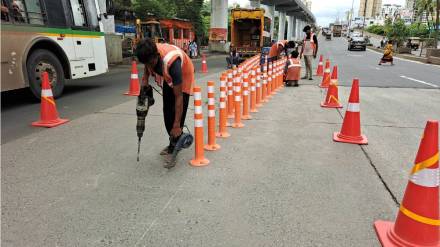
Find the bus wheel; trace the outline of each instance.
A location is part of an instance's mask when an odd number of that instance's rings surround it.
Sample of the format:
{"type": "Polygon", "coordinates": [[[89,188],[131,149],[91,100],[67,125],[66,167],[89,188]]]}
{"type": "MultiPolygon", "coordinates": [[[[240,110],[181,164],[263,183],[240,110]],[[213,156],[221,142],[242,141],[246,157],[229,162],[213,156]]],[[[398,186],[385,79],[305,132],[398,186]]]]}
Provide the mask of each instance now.
{"type": "Polygon", "coordinates": [[[51,52],[47,50],[42,49],[34,50],[27,60],[27,64],[26,64],[29,81],[29,85],[32,92],[37,98],[41,98],[41,73],[46,72],[49,74],[49,80],[51,85],[52,91],[54,98],[61,96],[64,88],[65,82],[65,78],[63,68],[58,58],[51,52]]]}

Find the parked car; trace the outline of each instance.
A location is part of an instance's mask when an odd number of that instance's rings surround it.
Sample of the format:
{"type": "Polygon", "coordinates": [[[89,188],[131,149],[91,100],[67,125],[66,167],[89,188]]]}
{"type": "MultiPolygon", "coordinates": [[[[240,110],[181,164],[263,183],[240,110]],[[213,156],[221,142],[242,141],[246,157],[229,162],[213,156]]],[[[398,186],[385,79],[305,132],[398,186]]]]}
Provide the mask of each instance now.
{"type": "Polygon", "coordinates": [[[354,36],[356,37],[351,37],[348,44],[348,50],[350,51],[354,49],[359,49],[363,51],[367,50],[366,49],[367,43],[365,37],[359,36],[354,36]]]}

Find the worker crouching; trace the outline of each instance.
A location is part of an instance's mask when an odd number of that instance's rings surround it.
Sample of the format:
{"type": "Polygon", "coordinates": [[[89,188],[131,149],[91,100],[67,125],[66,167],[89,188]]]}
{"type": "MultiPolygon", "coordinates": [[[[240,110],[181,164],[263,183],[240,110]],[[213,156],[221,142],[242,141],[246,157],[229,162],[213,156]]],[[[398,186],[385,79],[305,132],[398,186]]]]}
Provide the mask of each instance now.
{"type": "Polygon", "coordinates": [[[300,79],[301,67],[300,59],[298,59],[299,53],[295,50],[291,52],[291,58],[286,61],[285,72],[285,85],[288,86],[292,86],[297,87],[299,79],[300,79]]]}

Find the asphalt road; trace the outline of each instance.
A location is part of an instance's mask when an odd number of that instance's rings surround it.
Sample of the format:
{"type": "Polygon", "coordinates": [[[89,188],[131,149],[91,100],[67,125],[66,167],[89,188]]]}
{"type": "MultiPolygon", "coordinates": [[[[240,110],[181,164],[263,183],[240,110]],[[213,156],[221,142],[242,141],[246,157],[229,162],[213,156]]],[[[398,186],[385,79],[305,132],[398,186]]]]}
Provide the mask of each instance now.
{"type": "MultiPolygon", "coordinates": [[[[119,66],[110,68],[110,72],[96,77],[75,80],[71,80],[67,82],[63,96],[56,101],[60,116],[72,120],[85,115],[100,111],[109,107],[131,100],[133,98],[122,94],[128,90],[130,74],[130,66],[123,66],[119,66]]],[[[1,143],[3,144],[13,140],[42,130],[41,128],[37,128],[30,126],[31,122],[38,120],[40,103],[35,99],[27,88],[16,90],[1,93],[1,143]]],[[[224,68],[226,62],[224,56],[216,56],[208,59],[208,67],[209,71],[214,72],[224,68]]],[[[196,70],[200,72],[201,64],[201,60],[197,58],[194,62],[196,70]]],[[[139,71],[142,71],[139,65],[139,71]]]]}
{"type": "Polygon", "coordinates": [[[345,37],[340,38],[332,38],[331,42],[323,39],[319,39],[321,50],[317,53],[323,55],[325,59],[330,57],[330,62],[331,66],[338,65],[339,81],[340,85],[351,85],[352,79],[356,77],[360,79],[360,85],[364,87],[377,87],[420,88],[440,88],[440,66],[425,64],[419,62],[411,61],[395,57],[395,66],[388,64],[378,65],[379,60],[383,55],[372,50],[362,51],[347,51],[348,43],[345,37]]]}
{"type": "MultiPolygon", "coordinates": [[[[394,220],[403,194],[425,124],[427,119],[440,119],[440,90],[427,84],[398,80],[400,75],[387,72],[388,68],[412,71],[413,67],[420,66],[419,74],[407,74],[434,84],[428,76],[440,72],[438,67],[397,60],[395,67],[380,67],[385,71],[363,67],[376,63],[380,55],[370,52],[348,52],[342,39],[329,42],[321,41],[321,51],[338,64],[341,78],[339,96],[345,107],[349,94],[351,77],[358,76],[361,81],[361,112],[362,132],[370,139],[367,146],[352,145],[332,142],[332,133],[340,130],[345,108],[340,110],[320,108],[319,104],[323,97],[323,91],[317,87],[320,79],[301,81],[299,88],[286,88],[280,91],[245,123],[244,129],[228,129],[232,137],[218,141],[222,148],[215,152],[204,152],[211,162],[209,166],[197,168],[187,165],[194,153],[194,147],[180,152],[176,168],[169,170],[163,168],[163,159],[158,154],[167,143],[162,117],[160,100],[150,110],[141,151],[141,162],[136,162],[137,141],[134,130],[136,121],[134,112],[135,98],[120,95],[127,89],[128,68],[119,68],[110,74],[95,78],[104,84],[110,80],[118,85],[97,98],[86,98],[88,90],[68,94],[57,102],[60,108],[72,100],[71,106],[60,114],[73,119],[70,123],[51,129],[26,130],[28,124],[38,116],[38,104],[20,103],[11,104],[2,118],[13,134],[2,146],[2,222],[2,246],[280,246],[380,246],[372,225],[376,219],[394,220]],[[30,119],[15,131],[11,116],[30,119]],[[16,109],[35,108],[35,112],[27,110],[33,117],[12,112],[16,109]],[[87,100],[82,109],[73,112],[72,105],[87,100]],[[376,78],[389,78],[378,84],[376,78]],[[365,56],[360,58],[351,54],[365,56]]],[[[202,97],[206,99],[206,81],[213,80],[217,82],[224,65],[223,58],[208,59],[210,74],[197,74],[197,80],[202,87],[202,97]]],[[[186,124],[193,130],[193,106],[191,101],[186,124]]],[[[103,86],[89,91],[105,90],[103,86]]]]}

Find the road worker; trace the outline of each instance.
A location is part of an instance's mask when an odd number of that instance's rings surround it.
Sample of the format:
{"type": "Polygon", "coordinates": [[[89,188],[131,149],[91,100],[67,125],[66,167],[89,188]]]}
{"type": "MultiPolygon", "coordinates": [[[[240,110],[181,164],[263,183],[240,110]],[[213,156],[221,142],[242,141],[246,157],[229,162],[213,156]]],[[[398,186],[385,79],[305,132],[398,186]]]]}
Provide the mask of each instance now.
{"type": "Polygon", "coordinates": [[[313,80],[312,75],[312,60],[316,58],[318,49],[318,41],[316,35],[311,31],[311,27],[309,25],[305,26],[303,30],[306,34],[303,43],[300,56],[301,60],[304,54],[305,68],[306,66],[306,72],[305,76],[300,79],[306,79],[313,80]]]}
{"type": "MultiPolygon", "coordinates": [[[[150,39],[143,39],[138,44],[136,50],[136,55],[139,61],[145,65],[144,70],[144,74],[142,82],[142,87],[149,87],[148,79],[150,75],[154,77],[157,84],[162,87],[163,95],[163,111],[165,127],[169,136],[169,144],[162,150],[160,154],[166,156],[171,155],[179,138],[183,134],[182,129],[184,125],[190,96],[194,86],[194,67],[192,62],[188,55],[181,49],[173,45],[161,43],[156,43],[150,39]]],[[[170,158],[166,158],[167,162],[163,167],[170,168],[176,164],[173,162],[168,162],[170,158]]]]}
{"type": "Polygon", "coordinates": [[[298,82],[300,78],[301,66],[300,59],[298,59],[299,53],[295,50],[291,52],[291,57],[286,61],[285,72],[285,82],[286,86],[292,86],[296,87],[298,86],[298,82]]]}
{"type": "Polygon", "coordinates": [[[287,56],[287,49],[292,48],[292,49],[295,48],[295,42],[293,41],[282,40],[282,41],[275,42],[271,47],[268,56],[268,62],[276,61],[279,57],[283,51],[284,51],[287,56]]]}

